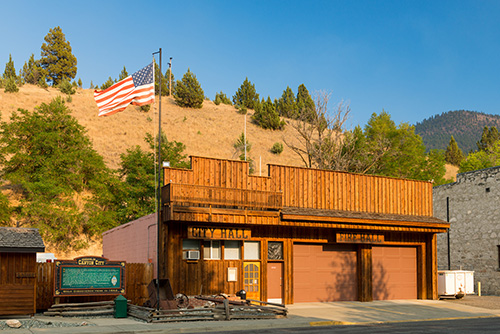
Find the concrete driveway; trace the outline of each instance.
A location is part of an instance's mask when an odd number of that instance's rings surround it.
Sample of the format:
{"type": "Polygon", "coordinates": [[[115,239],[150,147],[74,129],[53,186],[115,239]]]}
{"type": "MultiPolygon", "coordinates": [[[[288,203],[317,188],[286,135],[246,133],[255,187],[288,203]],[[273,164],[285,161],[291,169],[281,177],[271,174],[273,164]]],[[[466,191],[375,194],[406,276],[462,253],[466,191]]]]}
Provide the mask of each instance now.
{"type": "Polygon", "coordinates": [[[289,310],[289,317],[293,319],[295,317],[301,318],[304,321],[306,317],[312,325],[355,324],[360,324],[384,322],[397,322],[431,320],[462,319],[484,317],[500,316],[500,310],[495,310],[482,308],[439,300],[395,300],[390,301],[356,302],[306,303],[295,304],[287,306],[289,310]]]}

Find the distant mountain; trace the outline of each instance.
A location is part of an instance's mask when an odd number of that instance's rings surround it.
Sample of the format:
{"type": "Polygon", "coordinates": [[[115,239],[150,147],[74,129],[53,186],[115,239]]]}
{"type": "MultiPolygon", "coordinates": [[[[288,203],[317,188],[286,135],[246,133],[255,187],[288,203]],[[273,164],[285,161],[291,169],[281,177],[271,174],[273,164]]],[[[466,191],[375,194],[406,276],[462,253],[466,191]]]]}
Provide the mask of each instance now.
{"type": "Polygon", "coordinates": [[[494,126],[500,130],[500,115],[492,115],[474,111],[460,110],[456,111],[450,111],[437,115],[431,117],[420,122],[415,125],[415,132],[421,135],[427,150],[436,149],[446,149],[452,134],[458,145],[465,154],[473,150],[477,150],[477,143],[481,138],[482,133],[485,126],[489,127],[494,126]]]}

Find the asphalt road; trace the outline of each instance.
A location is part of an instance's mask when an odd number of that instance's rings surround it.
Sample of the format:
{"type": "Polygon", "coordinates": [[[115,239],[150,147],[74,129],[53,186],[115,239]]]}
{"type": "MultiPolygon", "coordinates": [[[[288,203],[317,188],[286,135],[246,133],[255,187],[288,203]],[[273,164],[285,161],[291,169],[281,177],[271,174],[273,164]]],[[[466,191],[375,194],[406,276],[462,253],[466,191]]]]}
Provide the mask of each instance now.
{"type": "Polygon", "coordinates": [[[237,331],[238,334],[272,334],[281,334],[304,333],[318,334],[335,333],[350,333],[348,334],[369,333],[377,334],[380,333],[437,333],[451,333],[455,334],[478,333],[500,333],[500,317],[490,317],[488,318],[451,320],[441,321],[425,321],[405,322],[389,323],[366,325],[351,325],[329,326],[294,328],[274,329],[264,329],[244,331],[237,331]]]}

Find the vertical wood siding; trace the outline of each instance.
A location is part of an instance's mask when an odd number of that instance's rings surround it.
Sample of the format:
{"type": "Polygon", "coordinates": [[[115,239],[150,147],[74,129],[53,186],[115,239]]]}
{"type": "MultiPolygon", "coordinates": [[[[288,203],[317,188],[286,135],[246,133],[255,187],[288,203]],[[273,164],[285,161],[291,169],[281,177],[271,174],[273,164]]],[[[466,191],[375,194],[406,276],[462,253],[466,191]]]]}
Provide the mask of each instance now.
{"type": "Polygon", "coordinates": [[[282,166],[270,165],[270,177],[273,181],[271,191],[283,191],[283,206],[290,207],[377,213],[432,216],[432,183],[426,182],[367,175],[359,175],[350,173],[282,166]]]}
{"type": "Polygon", "coordinates": [[[0,315],[25,314],[35,314],[35,308],[36,298],[35,294],[36,284],[36,277],[26,277],[28,273],[36,276],[36,253],[0,253],[0,315]],[[23,273],[22,277],[17,277],[17,273],[23,273]]]}
{"type": "Polygon", "coordinates": [[[269,165],[269,177],[254,176],[248,175],[248,162],[198,157],[191,157],[191,169],[164,168],[164,178],[165,184],[172,183],[189,184],[229,188],[282,192],[283,196],[283,206],[291,207],[376,213],[409,215],[432,216],[432,183],[426,182],[367,175],[361,175],[344,172],[274,165],[269,165]]]}

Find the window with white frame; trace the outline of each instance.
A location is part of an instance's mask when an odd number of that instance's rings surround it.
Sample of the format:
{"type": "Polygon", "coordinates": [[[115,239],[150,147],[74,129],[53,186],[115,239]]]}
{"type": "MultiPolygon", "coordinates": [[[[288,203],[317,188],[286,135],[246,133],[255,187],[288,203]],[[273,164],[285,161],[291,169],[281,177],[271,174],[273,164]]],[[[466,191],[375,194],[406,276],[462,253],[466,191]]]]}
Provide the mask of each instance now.
{"type": "Polygon", "coordinates": [[[221,259],[221,242],[218,240],[211,240],[207,241],[204,241],[203,245],[204,247],[203,254],[204,252],[204,259],[221,259]]]}
{"type": "Polygon", "coordinates": [[[260,258],[260,242],[258,241],[246,241],[245,240],[243,250],[244,248],[244,259],[247,260],[259,260],[260,258]]]}
{"type": "Polygon", "coordinates": [[[227,239],[224,243],[224,259],[227,260],[237,260],[241,259],[241,246],[240,241],[228,240],[227,239]]]}

